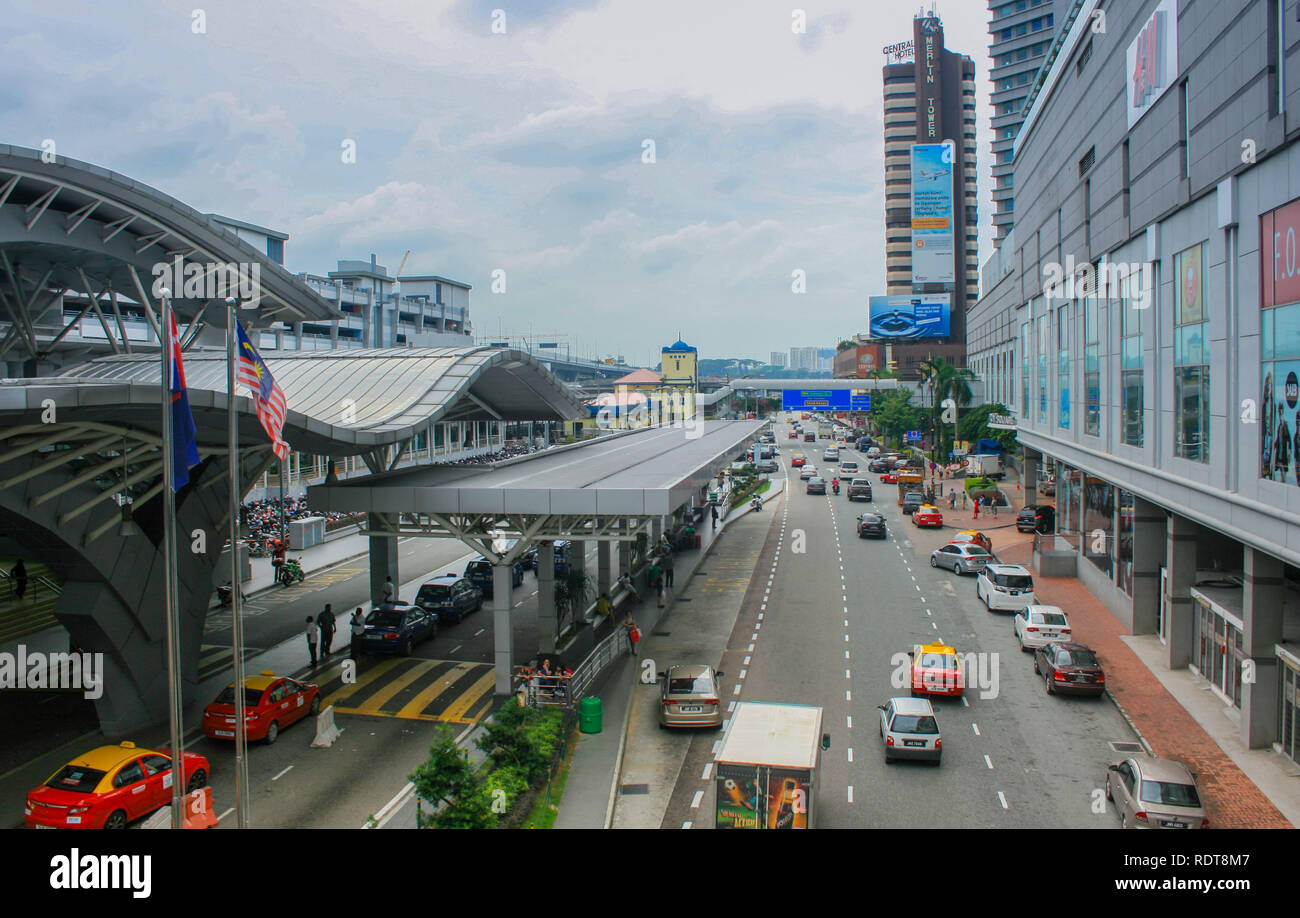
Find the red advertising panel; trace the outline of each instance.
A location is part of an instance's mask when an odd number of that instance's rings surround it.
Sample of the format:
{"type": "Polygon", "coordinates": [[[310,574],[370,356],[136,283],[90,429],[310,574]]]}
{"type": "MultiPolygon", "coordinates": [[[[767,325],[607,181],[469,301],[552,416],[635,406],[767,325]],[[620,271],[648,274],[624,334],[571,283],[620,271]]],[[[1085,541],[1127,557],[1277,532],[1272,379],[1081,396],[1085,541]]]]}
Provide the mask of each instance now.
{"type": "Polygon", "coordinates": [[[1261,232],[1261,306],[1268,307],[1278,304],[1300,301],[1300,199],[1260,216],[1261,232]]]}

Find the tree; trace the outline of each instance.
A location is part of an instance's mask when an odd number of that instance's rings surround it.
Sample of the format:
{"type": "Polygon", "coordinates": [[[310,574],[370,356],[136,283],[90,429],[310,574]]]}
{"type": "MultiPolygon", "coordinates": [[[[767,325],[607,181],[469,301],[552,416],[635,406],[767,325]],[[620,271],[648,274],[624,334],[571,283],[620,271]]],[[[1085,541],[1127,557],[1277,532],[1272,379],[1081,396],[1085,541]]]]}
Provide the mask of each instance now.
{"type": "Polygon", "coordinates": [[[873,393],[871,415],[877,428],[888,443],[894,445],[901,445],[905,431],[921,428],[923,416],[921,411],[910,404],[913,391],[905,386],[890,390],[883,390],[873,393]]]}
{"type": "Polygon", "coordinates": [[[990,415],[997,414],[1007,415],[1011,412],[1002,404],[984,404],[959,417],[958,438],[973,443],[981,439],[995,439],[1005,452],[1013,452],[1018,449],[1017,431],[991,428],[987,426],[990,415]]]}
{"type": "Polygon", "coordinates": [[[950,363],[942,356],[929,359],[921,364],[922,383],[931,389],[931,424],[936,434],[935,445],[937,455],[946,456],[952,449],[952,428],[942,422],[944,402],[950,399],[960,408],[970,404],[972,395],[968,381],[975,379],[975,374],[970,370],[950,363]]]}
{"type": "Polygon", "coordinates": [[[428,760],[419,766],[408,779],[414,784],[417,796],[435,807],[442,807],[433,819],[434,824],[443,828],[486,828],[496,826],[498,819],[491,809],[490,800],[485,793],[481,776],[469,762],[466,753],[457,745],[450,729],[444,725],[440,725],[428,760]]]}
{"type": "Polygon", "coordinates": [[[856,342],[846,339],[842,339],[838,344],[836,350],[840,352],[857,347],[856,342]]]}

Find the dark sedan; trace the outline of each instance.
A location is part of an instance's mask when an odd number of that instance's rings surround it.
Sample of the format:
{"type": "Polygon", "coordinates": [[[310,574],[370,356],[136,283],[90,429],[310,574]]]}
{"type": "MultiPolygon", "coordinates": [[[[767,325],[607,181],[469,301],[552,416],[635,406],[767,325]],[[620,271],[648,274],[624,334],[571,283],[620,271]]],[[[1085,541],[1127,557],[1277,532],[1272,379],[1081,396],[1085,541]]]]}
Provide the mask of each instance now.
{"type": "Polygon", "coordinates": [[[880,474],[889,471],[892,466],[890,462],[882,458],[878,458],[871,461],[868,466],[868,472],[880,474]]]}
{"type": "Polygon", "coordinates": [[[373,611],[365,618],[365,630],[362,636],[362,650],[378,653],[399,653],[409,657],[417,644],[426,639],[436,636],[438,629],[438,617],[436,613],[427,612],[418,606],[401,603],[384,604],[373,611]]]}
{"type": "MultiPolygon", "coordinates": [[[[493,564],[481,556],[467,565],[463,576],[472,582],[481,590],[484,597],[493,598],[494,594],[494,577],[493,564]]],[[[513,588],[522,585],[524,574],[524,565],[517,561],[512,567],[512,575],[511,582],[513,588]]]]}
{"type": "Polygon", "coordinates": [[[806,493],[810,495],[815,494],[826,495],[826,481],[818,476],[813,476],[807,482],[806,493]]]}
{"type": "Polygon", "coordinates": [[[1099,696],[1105,691],[1105,675],[1094,651],[1081,642],[1051,642],[1035,650],[1034,672],[1044,677],[1047,694],[1077,694],[1099,696]]]}
{"type": "Polygon", "coordinates": [[[434,612],[441,622],[453,621],[459,623],[467,615],[480,609],[483,603],[483,592],[474,584],[468,580],[451,575],[445,575],[424,583],[417,593],[413,603],[428,612],[434,612]]]}
{"type": "Polygon", "coordinates": [[[858,518],[857,525],[857,531],[859,538],[875,537],[880,538],[886,538],[887,534],[885,518],[881,515],[876,513],[865,513],[858,518]]]}
{"type": "Polygon", "coordinates": [[[862,478],[853,478],[850,483],[848,489],[847,497],[849,501],[861,500],[869,502],[873,501],[871,484],[869,480],[862,478]]]}

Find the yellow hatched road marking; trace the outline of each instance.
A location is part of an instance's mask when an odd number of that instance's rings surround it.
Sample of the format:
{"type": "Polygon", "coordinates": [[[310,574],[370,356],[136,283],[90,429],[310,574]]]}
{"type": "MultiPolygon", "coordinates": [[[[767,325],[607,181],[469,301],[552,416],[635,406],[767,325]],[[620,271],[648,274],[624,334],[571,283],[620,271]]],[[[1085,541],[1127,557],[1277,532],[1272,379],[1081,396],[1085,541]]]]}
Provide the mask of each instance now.
{"type": "Polygon", "coordinates": [[[412,718],[420,713],[439,696],[445,692],[450,685],[478,664],[459,662],[455,667],[446,673],[437,681],[426,687],[394,715],[401,718],[412,718]]]}
{"type": "Polygon", "coordinates": [[[380,714],[382,706],[406,687],[439,665],[438,661],[421,661],[387,684],[358,707],[345,709],[340,707],[335,710],[341,713],[372,714],[380,714]]]}
{"type": "Polygon", "coordinates": [[[355,683],[346,685],[322,701],[323,708],[347,699],[357,692],[400,663],[405,662],[405,658],[395,658],[386,660],[365,672],[355,683]]]}
{"type": "Polygon", "coordinates": [[[486,672],[451,705],[442,715],[442,719],[450,722],[463,723],[465,714],[475,703],[480,701],[487,690],[495,685],[495,668],[488,668],[486,672]]]}

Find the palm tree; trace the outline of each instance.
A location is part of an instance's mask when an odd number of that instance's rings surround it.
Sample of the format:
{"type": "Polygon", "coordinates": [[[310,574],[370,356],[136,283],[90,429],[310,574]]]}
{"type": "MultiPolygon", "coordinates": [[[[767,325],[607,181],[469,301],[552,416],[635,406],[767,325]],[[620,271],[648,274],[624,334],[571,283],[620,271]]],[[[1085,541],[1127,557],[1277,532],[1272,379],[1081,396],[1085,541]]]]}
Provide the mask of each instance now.
{"type": "Polygon", "coordinates": [[[967,407],[972,398],[969,381],[975,379],[975,374],[967,368],[955,366],[941,356],[927,359],[920,367],[923,384],[930,386],[932,399],[931,409],[933,426],[936,434],[934,447],[938,453],[946,453],[952,449],[946,425],[941,422],[944,401],[951,398],[957,407],[967,407]],[[939,440],[947,444],[947,449],[940,449],[939,440]]]}

